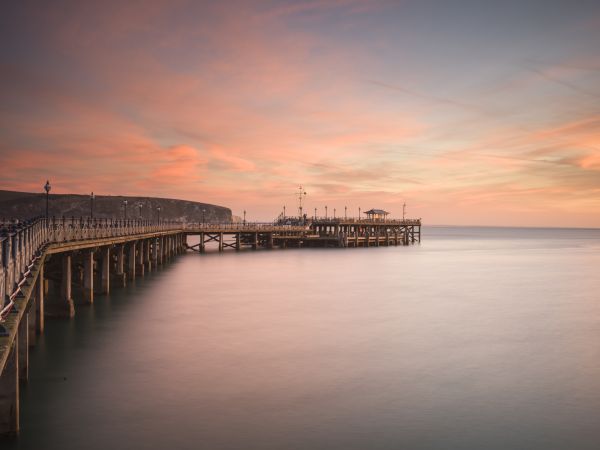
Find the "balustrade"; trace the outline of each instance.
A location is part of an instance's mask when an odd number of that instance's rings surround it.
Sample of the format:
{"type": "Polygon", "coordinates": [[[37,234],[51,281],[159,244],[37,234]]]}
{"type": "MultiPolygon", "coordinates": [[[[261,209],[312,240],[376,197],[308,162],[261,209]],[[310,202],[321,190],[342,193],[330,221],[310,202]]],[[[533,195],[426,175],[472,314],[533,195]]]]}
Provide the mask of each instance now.
{"type": "Polygon", "coordinates": [[[156,222],[140,220],[127,220],[54,217],[50,219],[42,218],[26,221],[0,219],[0,321],[13,305],[15,296],[19,293],[21,285],[32,264],[39,256],[45,246],[51,244],[141,235],[159,232],[182,230],[184,226],[181,222],[166,221],[156,222]]]}

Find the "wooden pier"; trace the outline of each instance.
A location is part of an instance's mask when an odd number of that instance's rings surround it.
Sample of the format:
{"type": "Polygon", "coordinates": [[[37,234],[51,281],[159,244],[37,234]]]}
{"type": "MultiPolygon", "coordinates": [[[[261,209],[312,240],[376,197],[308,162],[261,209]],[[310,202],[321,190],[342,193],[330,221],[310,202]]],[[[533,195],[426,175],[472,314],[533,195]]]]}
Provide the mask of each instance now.
{"type": "Polygon", "coordinates": [[[207,244],[213,243],[221,252],[228,248],[239,250],[243,248],[256,248],[319,247],[362,247],[400,245],[407,245],[420,242],[421,236],[421,220],[344,219],[318,218],[310,221],[304,225],[259,224],[249,223],[213,225],[201,224],[185,224],[185,232],[186,236],[197,236],[199,243],[187,245],[188,249],[199,252],[204,252],[207,244]]]}
{"type": "Polygon", "coordinates": [[[264,248],[309,247],[361,247],[403,245],[420,242],[421,220],[391,220],[372,218],[362,220],[321,218],[310,221],[298,220],[296,224],[272,224],[238,223],[216,224],[160,222],[73,218],[49,219],[44,218],[26,222],[0,221],[0,378],[0,436],[15,435],[19,433],[19,384],[28,380],[29,347],[35,344],[37,336],[43,332],[46,317],[73,318],[78,304],[92,304],[96,294],[108,294],[112,285],[122,286],[156,269],[187,249],[203,253],[208,245],[214,244],[219,251],[264,248]],[[188,245],[189,236],[198,237],[199,243],[188,245]]]}

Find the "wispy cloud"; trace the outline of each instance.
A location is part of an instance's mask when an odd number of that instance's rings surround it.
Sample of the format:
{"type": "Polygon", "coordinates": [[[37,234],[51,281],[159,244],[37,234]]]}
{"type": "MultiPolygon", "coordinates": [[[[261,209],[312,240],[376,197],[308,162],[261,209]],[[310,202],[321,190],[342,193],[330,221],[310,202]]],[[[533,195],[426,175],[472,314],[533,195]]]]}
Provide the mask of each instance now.
{"type": "MultiPolygon", "coordinates": [[[[410,213],[433,222],[490,223],[499,217],[504,223],[582,225],[600,225],[599,91],[600,59],[597,47],[589,44],[599,33],[587,24],[592,13],[579,11],[577,19],[553,29],[563,37],[527,40],[531,29],[508,29],[520,21],[507,22],[498,37],[486,28],[477,39],[464,30],[477,28],[476,10],[468,24],[461,19],[461,6],[433,11],[420,4],[347,0],[195,2],[180,0],[143,2],[61,3],[35,8],[19,2],[6,11],[0,36],[0,84],[0,163],[3,188],[37,190],[50,177],[58,191],[174,196],[225,204],[236,211],[253,205],[255,218],[274,217],[285,203],[292,209],[295,186],[303,184],[309,193],[307,208],[383,207],[397,213],[408,200],[410,213]]],[[[502,13],[514,12],[509,4],[502,13]]]]}

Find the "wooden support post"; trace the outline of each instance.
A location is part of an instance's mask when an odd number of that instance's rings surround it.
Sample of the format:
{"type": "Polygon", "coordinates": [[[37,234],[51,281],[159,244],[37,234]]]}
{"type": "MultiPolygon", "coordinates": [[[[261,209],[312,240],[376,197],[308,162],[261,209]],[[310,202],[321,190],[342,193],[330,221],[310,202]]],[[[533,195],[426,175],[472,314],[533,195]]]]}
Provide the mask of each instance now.
{"type": "Polygon", "coordinates": [[[267,236],[267,248],[272,249],[273,247],[273,233],[268,233],[267,236]]]}
{"type": "Polygon", "coordinates": [[[37,302],[36,293],[37,283],[32,292],[30,300],[30,304],[29,309],[27,314],[28,332],[28,346],[34,346],[36,341],[37,335],[37,327],[36,320],[37,322],[36,311],[36,306],[37,302]]]}
{"type": "Polygon", "coordinates": [[[142,250],[143,248],[143,264],[147,272],[151,272],[152,268],[152,263],[150,253],[150,239],[147,239],[143,241],[142,250]]]}
{"type": "Polygon", "coordinates": [[[19,431],[19,396],[18,367],[18,339],[14,339],[13,343],[3,370],[0,376],[0,436],[7,437],[16,436],[19,431]]]}
{"type": "Polygon", "coordinates": [[[83,258],[84,262],[83,285],[83,292],[84,302],[92,304],[94,300],[94,250],[85,252],[83,258]]]}
{"type": "Polygon", "coordinates": [[[236,245],[235,249],[239,251],[241,247],[241,233],[239,232],[237,232],[235,236],[236,241],[236,245]]]}
{"type": "Polygon", "coordinates": [[[109,294],[110,290],[110,264],[111,258],[110,251],[110,247],[107,246],[102,249],[101,254],[101,292],[104,294],[109,294]]]}
{"type": "Polygon", "coordinates": [[[163,263],[164,240],[164,239],[163,235],[157,238],[157,260],[158,264],[162,265],[163,263]]]}
{"type": "Polygon", "coordinates": [[[253,243],[252,245],[252,249],[256,250],[258,247],[258,232],[255,232],[254,235],[253,243]]]}
{"type": "Polygon", "coordinates": [[[221,233],[218,233],[218,248],[221,253],[223,250],[223,243],[224,235],[221,231],[221,233]]]}
{"type": "Polygon", "coordinates": [[[151,254],[152,264],[155,269],[157,268],[158,264],[158,242],[157,238],[153,238],[151,241],[151,254]]]}
{"type": "Polygon", "coordinates": [[[125,244],[121,244],[116,247],[117,256],[116,267],[116,275],[121,285],[124,286],[126,285],[125,261],[125,244]]]}
{"type": "Polygon", "coordinates": [[[57,317],[66,317],[70,318],[74,317],[75,313],[74,305],[72,297],[72,254],[68,252],[62,255],[61,266],[61,278],[60,293],[57,299],[50,297],[46,305],[46,310],[49,315],[57,317]]]}
{"type": "Polygon", "coordinates": [[[128,277],[130,280],[134,280],[136,275],[136,245],[137,243],[135,241],[130,243],[129,247],[128,260],[128,277]]]}
{"type": "Polygon", "coordinates": [[[200,253],[204,253],[205,251],[205,239],[203,231],[201,234],[200,232],[200,242],[199,240],[200,246],[200,253]]]}
{"type": "Polygon", "coordinates": [[[28,315],[24,314],[21,319],[18,327],[16,339],[18,339],[18,363],[19,381],[27,381],[29,373],[29,339],[28,341],[29,334],[28,315]]]}
{"type": "Polygon", "coordinates": [[[137,250],[136,256],[137,262],[137,267],[138,275],[140,276],[144,276],[145,272],[144,261],[144,248],[145,244],[143,239],[139,243],[137,250]]]}
{"type": "Polygon", "coordinates": [[[39,273],[36,288],[37,293],[36,294],[35,310],[36,324],[36,334],[41,334],[44,330],[44,306],[46,286],[46,282],[44,272],[44,264],[42,264],[39,273]]]}

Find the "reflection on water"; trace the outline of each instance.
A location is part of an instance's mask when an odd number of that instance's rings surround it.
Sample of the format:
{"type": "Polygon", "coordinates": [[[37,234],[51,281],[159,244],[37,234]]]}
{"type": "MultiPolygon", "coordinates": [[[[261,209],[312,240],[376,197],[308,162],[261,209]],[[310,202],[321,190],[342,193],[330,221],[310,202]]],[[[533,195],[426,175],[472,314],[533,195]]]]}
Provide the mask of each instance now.
{"type": "Polygon", "coordinates": [[[22,391],[22,438],[8,447],[79,449],[130,448],[165,449],[596,449],[600,440],[600,275],[600,231],[549,230],[426,228],[421,246],[361,249],[314,249],[185,255],[171,265],[106,298],[100,296],[93,307],[79,306],[75,321],[51,321],[39,345],[32,352],[31,381],[22,391]]]}

